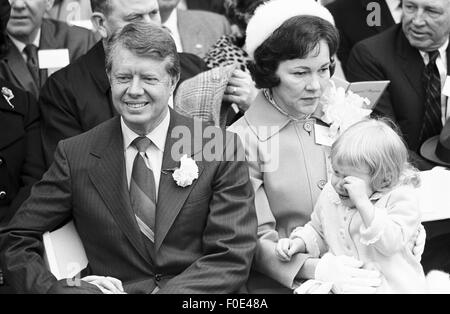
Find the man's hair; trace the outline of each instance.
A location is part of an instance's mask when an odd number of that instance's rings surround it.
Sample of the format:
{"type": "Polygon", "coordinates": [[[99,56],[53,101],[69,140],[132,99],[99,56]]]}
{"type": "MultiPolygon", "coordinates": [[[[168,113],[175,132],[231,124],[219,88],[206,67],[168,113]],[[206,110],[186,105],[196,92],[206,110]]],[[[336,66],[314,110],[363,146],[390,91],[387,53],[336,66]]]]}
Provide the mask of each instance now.
{"type": "Polygon", "coordinates": [[[91,0],[91,6],[92,12],[98,12],[102,13],[106,16],[107,15],[110,13],[111,7],[110,0],[91,0]]]}
{"type": "Polygon", "coordinates": [[[324,19],[314,16],[304,15],[293,17],[284,22],[280,27],[273,32],[271,36],[264,41],[254,52],[254,61],[250,63],[249,68],[253,78],[258,88],[272,88],[280,85],[280,79],[276,73],[280,63],[287,60],[306,58],[311,52],[321,53],[318,49],[320,41],[324,40],[329,48],[331,63],[334,63],[333,57],[337,50],[339,43],[339,35],[338,31],[331,23],[324,19]]]}
{"type": "Polygon", "coordinates": [[[358,169],[366,167],[369,171],[371,179],[371,186],[374,191],[383,192],[391,189],[398,184],[410,184],[417,185],[420,180],[415,170],[408,162],[408,151],[403,139],[397,134],[398,127],[391,121],[385,118],[373,119],[364,120],[355,124],[342,133],[333,144],[331,151],[331,160],[333,165],[348,166],[358,169]]]}
{"type": "Polygon", "coordinates": [[[180,74],[180,64],[176,46],[169,32],[164,27],[151,23],[131,23],[115,33],[107,42],[106,49],[106,69],[107,73],[111,73],[113,58],[116,52],[119,47],[126,49],[138,57],[143,57],[161,61],[168,59],[168,63],[166,69],[167,73],[173,78],[178,78],[180,74]]]}

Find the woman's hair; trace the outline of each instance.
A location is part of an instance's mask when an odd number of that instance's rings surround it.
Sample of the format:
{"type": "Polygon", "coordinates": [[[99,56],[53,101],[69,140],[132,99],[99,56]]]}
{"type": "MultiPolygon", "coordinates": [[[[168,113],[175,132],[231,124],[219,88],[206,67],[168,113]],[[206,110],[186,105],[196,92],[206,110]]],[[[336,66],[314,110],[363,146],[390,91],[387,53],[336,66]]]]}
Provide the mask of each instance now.
{"type": "MultiPolygon", "coordinates": [[[[321,53],[318,49],[320,41],[324,40],[328,45],[330,52],[330,56],[334,56],[337,51],[339,43],[339,34],[336,28],[329,22],[319,17],[307,15],[295,16],[287,20],[266,39],[254,52],[254,60],[250,63],[249,68],[257,88],[272,88],[279,85],[280,79],[276,74],[279,64],[283,61],[301,58],[305,58],[312,52],[321,53]]],[[[333,64],[335,60],[330,60],[333,64]]]]}
{"type": "Polygon", "coordinates": [[[269,0],[224,0],[225,13],[231,24],[237,25],[241,30],[245,31],[249,19],[253,14],[256,8],[261,4],[269,0]]]}
{"type": "Polygon", "coordinates": [[[402,139],[394,129],[398,130],[394,123],[387,119],[368,119],[355,124],[346,130],[334,143],[331,150],[331,160],[333,165],[342,165],[357,168],[367,168],[371,177],[371,186],[374,191],[382,192],[390,189],[399,184],[411,184],[417,186],[420,181],[416,171],[408,162],[408,151],[406,146],[402,139]]]}

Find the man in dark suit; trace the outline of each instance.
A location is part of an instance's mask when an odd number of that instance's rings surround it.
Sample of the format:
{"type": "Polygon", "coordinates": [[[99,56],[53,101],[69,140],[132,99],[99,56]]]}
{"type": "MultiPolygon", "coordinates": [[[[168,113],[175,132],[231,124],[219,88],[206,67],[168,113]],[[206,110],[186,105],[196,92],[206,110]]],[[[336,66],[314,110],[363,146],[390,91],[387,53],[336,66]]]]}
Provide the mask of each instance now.
{"type": "MultiPolygon", "coordinates": [[[[28,196],[32,185],[40,179],[44,171],[44,164],[41,143],[38,108],[32,95],[16,88],[10,83],[0,79],[0,226],[6,226],[14,214],[28,196]]],[[[6,24],[8,20],[10,11],[10,5],[8,1],[0,2],[0,55],[6,42],[6,24]]],[[[5,281],[0,264],[0,294],[11,292],[5,281]]]]}
{"type": "Polygon", "coordinates": [[[164,25],[169,28],[177,46],[178,51],[192,53],[204,59],[206,54],[210,49],[218,40],[222,36],[230,33],[231,29],[228,21],[223,15],[199,10],[180,10],[176,8],[181,0],[158,0],[161,16],[161,20],[164,25]]]}
{"type": "Polygon", "coordinates": [[[74,286],[72,281],[57,281],[45,267],[40,252],[42,232],[53,229],[68,220],[73,219],[86,251],[90,270],[96,278],[93,282],[104,292],[119,292],[138,293],[232,293],[239,291],[247,280],[256,244],[256,216],[254,206],[254,196],[245,160],[240,142],[236,135],[209,126],[223,141],[214,142],[216,158],[209,159],[211,140],[202,136],[206,124],[178,114],[168,107],[168,100],[179,78],[179,62],[175,44],[166,30],[154,24],[130,23],[109,41],[106,67],[111,84],[111,91],[114,107],[120,115],[81,135],[60,142],[55,155],[55,162],[33,190],[30,198],[24,204],[7,228],[0,231],[1,247],[11,284],[20,292],[91,292],[93,287],[88,284],[74,286]],[[115,282],[115,287],[109,289],[105,282],[115,282]]]}
{"type": "MultiPolygon", "coordinates": [[[[334,18],[336,26],[340,34],[340,43],[337,55],[342,65],[342,69],[346,74],[346,65],[351,50],[355,44],[362,40],[378,34],[399,22],[394,20],[393,15],[387,2],[397,2],[393,0],[336,0],[326,6],[330,11],[334,18]]],[[[399,5],[401,0],[397,0],[399,5]]]]}
{"type": "MultiPolygon", "coordinates": [[[[135,0],[131,3],[126,0],[94,0],[93,5],[93,20],[104,41],[98,42],[89,52],[74,63],[57,72],[48,79],[41,92],[39,103],[42,119],[43,144],[46,161],[48,166],[51,164],[57,143],[62,139],[68,138],[84,132],[113,117],[116,113],[112,103],[110,92],[110,86],[104,67],[105,61],[104,42],[110,37],[113,32],[128,23],[131,18],[138,20],[160,24],[160,19],[157,0],[135,0]]],[[[181,67],[181,77],[180,82],[206,70],[206,66],[203,61],[194,55],[181,53],[180,57],[181,67]]]]}
{"type": "MultiPolygon", "coordinates": [[[[430,117],[428,104],[434,93],[430,93],[430,88],[426,88],[425,71],[431,61],[430,56],[432,52],[438,52],[435,62],[436,77],[439,81],[436,89],[440,91],[450,71],[450,48],[448,44],[450,33],[450,0],[403,0],[403,24],[395,26],[380,34],[359,43],[353,49],[349,59],[347,68],[348,72],[347,78],[351,81],[390,80],[390,85],[374,109],[374,114],[388,117],[398,124],[413,156],[413,163],[422,170],[427,170],[433,166],[418,155],[421,144],[429,138],[424,131],[430,117]]],[[[449,230],[449,225],[435,226],[446,222],[424,223],[427,233],[427,243],[422,261],[425,270],[429,270],[431,266],[439,264],[436,260],[443,254],[437,250],[431,252],[433,238],[443,234],[436,230],[449,230]]],[[[437,92],[436,102],[437,118],[434,125],[437,131],[442,128],[443,123],[450,115],[447,96],[437,92]]]]}
{"type": "Polygon", "coordinates": [[[96,41],[92,32],[88,30],[74,26],[70,26],[63,22],[43,18],[45,12],[50,9],[53,4],[53,0],[12,0],[11,3],[12,10],[10,19],[8,23],[8,52],[0,64],[0,77],[27,91],[31,92],[36,98],[39,96],[39,91],[49,74],[47,69],[43,69],[39,70],[39,61],[37,55],[37,50],[60,49],[68,49],[69,61],[73,61],[85,53],[94,45],[96,41]]]}

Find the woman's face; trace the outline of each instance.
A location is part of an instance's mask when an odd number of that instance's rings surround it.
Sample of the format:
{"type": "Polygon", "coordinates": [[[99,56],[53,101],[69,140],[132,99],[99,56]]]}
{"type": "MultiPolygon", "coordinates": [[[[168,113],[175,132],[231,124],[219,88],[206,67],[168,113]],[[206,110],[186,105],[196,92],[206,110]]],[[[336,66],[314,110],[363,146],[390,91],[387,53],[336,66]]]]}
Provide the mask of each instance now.
{"type": "Polygon", "coordinates": [[[293,59],[280,62],[279,66],[276,73],[280,79],[280,84],[276,87],[272,88],[272,93],[277,104],[288,113],[295,117],[301,118],[305,115],[309,115],[315,112],[322,94],[329,83],[330,73],[330,54],[328,44],[322,39],[316,48],[312,50],[306,58],[302,59],[293,59]]]}

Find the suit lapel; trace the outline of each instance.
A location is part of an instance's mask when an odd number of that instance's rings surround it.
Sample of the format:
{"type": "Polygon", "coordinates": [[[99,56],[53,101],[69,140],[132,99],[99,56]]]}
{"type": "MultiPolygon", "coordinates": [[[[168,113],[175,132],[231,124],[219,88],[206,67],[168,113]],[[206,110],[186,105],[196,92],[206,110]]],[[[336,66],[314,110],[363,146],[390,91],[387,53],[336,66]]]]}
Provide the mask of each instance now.
{"type": "MultiPolygon", "coordinates": [[[[450,76],[450,42],[449,44],[446,51],[447,57],[447,77],[450,76]]],[[[450,41],[450,38],[449,39],[450,41]]]]}
{"type": "Polygon", "coordinates": [[[117,224],[126,236],[130,242],[136,249],[146,260],[151,261],[150,257],[144,245],[143,239],[135,218],[130,202],[126,179],[123,140],[120,123],[120,118],[117,117],[110,121],[110,132],[104,131],[104,138],[99,139],[97,147],[91,154],[98,159],[96,166],[90,169],[89,176],[92,182],[110,211],[117,224]]]}
{"type": "Polygon", "coordinates": [[[419,51],[410,45],[401,28],[401,26],[398,26],[398,30],[396,43],[397,47],[396,51],[398,52],[397,59],[403,71],[409,82],[419,97],[419,99],[424,99],[424,89],[422,81],[422,77],[425,65],[419,51]]]}
{"type": "MultiPolygon", "coordinates": [[[[171,109],[171,117],[163,156],[162,171],[160,181],[156,213],[155,252],[159,249],[162,243],[174,221],[193,188],[196,184],[198,180],[194,180],[193,184],[184,188],[177,185],[172,176],[174,169],[179,167],[179,158],[174,159],[171,152],[174,145],[182,136],[176,138],[171,135],[174,127],[179,126],[186,127],[185,130],[189,130],[189,134],[192,146],[187,148],[182,153],[192,156],[198,146],[201,152],[202,147],[202,143],[194,143],[194,138],[201,140],[201,136],[194,136],[194,120],[181,116],[171,109]]],[[[203,164],[200,162],[196,162],[199,170],[199,179],[203,170],[203,164]]]]}
{"type": "MultiPolygon", "coordinates": [[[[11,104],[16,107],[14,109],[8,104],[3,95],[0,94],[0,124],[2,129],[6,131],[0,133],[0,150],[14,142],[25,135],[25,132],[21,126],[21,124],[16,123],[24,118],[20,116],[23,115],[22,110],[22,104],[19,105],[15,104],[15,98],[11,99],[11,104]]],[[[0,85],[0,90],[2,87],[0,85]]]]}
{"type": "Polygon", "coordinates": [[[6,57],[7,61],[12,73],[23,89],[27,90],[33,93],[34,96],[37,97],[39,91],[29,71],[25,61],[22,56],[20,51],[17,48],[12,41],[8,39],[9,41],[10,48],[6,57]]]}
{"type": "Polygon", "coordinates": [[[95,83],[99,89],[105,96],[108,102],[109,108],[111,113],[111,117],[117,115],[117,111],[116,111],[112,102],[111,90],[109,80],[106,73],[104,63],[105,65],[105,58],[106,58],[102,39],[88,52],[88,56],[86,59],[87,66],[90,73],[95,83]]]}
{"type": "Polygon", "coordinates": [[[41,30],[40,46],[38,47],[41,49],[58,49],[60,45],[59,44],[56,40],[55,31],[55,25],[49,22],[45,19],[43,19],[41,30]]]}

